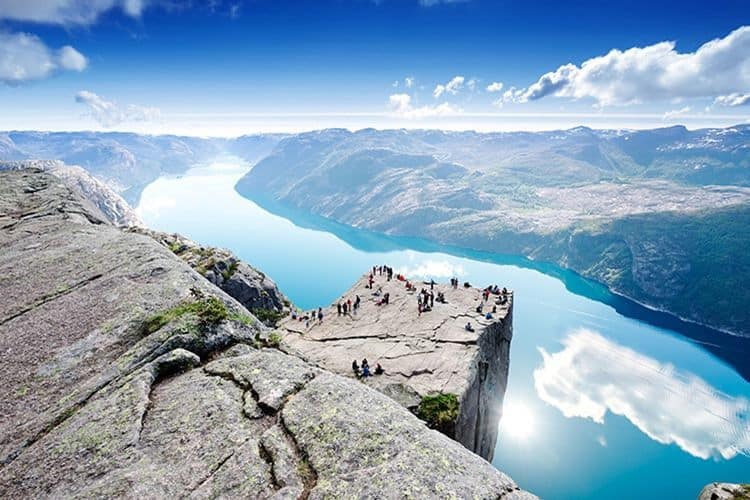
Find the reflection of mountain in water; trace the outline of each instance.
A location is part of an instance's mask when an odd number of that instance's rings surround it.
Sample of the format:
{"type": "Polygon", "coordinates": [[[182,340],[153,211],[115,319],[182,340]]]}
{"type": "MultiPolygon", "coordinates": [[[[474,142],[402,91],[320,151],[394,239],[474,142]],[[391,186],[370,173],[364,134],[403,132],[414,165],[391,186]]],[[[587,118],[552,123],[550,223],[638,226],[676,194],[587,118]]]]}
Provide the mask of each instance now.
{"type": "Polygon", "coordinates": [[[731,366],[746,380],[750,381],[750,365],[747,361],[750,350],[750,339],[730,335],[693,323],[683,321],[672,315],[653,310],[611,292],[604,286],[586,279],[571,271],[563,269],[553,264],[538,262],[519,256],[476,251],[463,248],[440,245],[420,238],[394,237],[345,225],[320,216],[292,208],[267,198],[242,193],[244,196],[271,213],[285,218],[299,227],[333,234],[357,250],[368,252],[384,252],[410,249],[427,253],[445,253],[459,257],[502,265],[509,265],[536,270],[560,280],[570,292],[611,306],[621,315],[676,333],[693,341],[731,366]]]}
{"type": "Polygon", "coordinates": [[[557,353],[550,354],[540,348],[544,360],[542,366],[534,372],[535,388],[541,399],[557,408],[567,417],[587,418],[602,424],[607,411],[624,416],[650,438],[662,444],[675,444],[691,455],[704,459],[713,458],[732,459],[736,454],[750,454],[750,402],[743,398],[737,398],[721,393],[701,379],[689,373],[682,373],[670,364],[665,364],[620,345],[590,330],[578,330],[563,341],[565,348],[557,353]]]}

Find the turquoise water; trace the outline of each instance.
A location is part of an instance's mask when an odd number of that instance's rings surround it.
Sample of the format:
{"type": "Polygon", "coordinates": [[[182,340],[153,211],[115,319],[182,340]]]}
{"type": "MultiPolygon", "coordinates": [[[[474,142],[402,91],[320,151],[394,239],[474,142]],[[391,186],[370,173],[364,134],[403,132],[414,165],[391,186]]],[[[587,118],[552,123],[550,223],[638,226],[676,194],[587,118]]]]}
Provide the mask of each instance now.
{"type": "Polygon", "coordinates": [[[263,207],[238,195],[232,187],[248,167],[229,158],[175,178],[161,178],[145,189],[137,212],[154,229],[181,233],[200,243],[225,247],[272,276],[294,303],[306,309],[329,304],[373,264],[386,263],[411,276],[447,281],[452,275],[481,286],[495,283],[515,290],[514,325],[509,382],[493,465],[509,474],[521,486],[545,498],[695,498],[703,485],[711,481],[750,482],[750,360],[750,342],[680,322],[612,295],[604,288],[554,266],[534,263],[522,258],[443,247],[417,239],[391,238],[351,228],[262,202],[263,207]]]}

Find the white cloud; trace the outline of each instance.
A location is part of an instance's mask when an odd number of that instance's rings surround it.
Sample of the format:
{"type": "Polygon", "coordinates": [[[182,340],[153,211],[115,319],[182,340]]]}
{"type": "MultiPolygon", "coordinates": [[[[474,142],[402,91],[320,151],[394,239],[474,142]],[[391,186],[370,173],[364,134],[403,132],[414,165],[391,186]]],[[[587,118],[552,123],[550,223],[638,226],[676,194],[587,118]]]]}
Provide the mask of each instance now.
{"type": "Polygon", "coordinates": [[[448,93],[453,95],[457,94],[464,84],[465,78],[459,75],[452,78],[449,82],[444,85],[439,83],[435,88],[433,92],[433,97],[438,98],[445,93],[448,93]]]}
{"type": "Polygon", "coordinates": [[[415,78],[413,77],[406,77],[404,80],[404,84],[406,88],[411,88],[414,86],[415,82],[415,78]]]}
{"type": "Polygon", "coordinates": [[[474,91],[478,83],[478,80],[475,78],[471,78],[466,82],[466,86],[468,87],[470,91],[474,91]]]}
{"type": "Polygon", "coordinates": [[[158,108],[148,107],[133,105],[121,106],[114,102],[106,100],[92,92],[86,91],[79,91],[75,97],[75,101],[87,106],[89,115],[103,126],[109,128],[125,122],[133,122],[152,121],[160,118],[160,112],[158,108]]]}
{"type": "Polygon", "coordinates": [[[73,25],[86,25],[94,23],[101,14],[114,8],[118,8],[131,17],[139,17],[150,2],[149,0],[0,0],[0,19],[50,24],[73,25]]]}
{"type": "Polygon", "coordinates": [[[404,118],[417,119],[438,116],[461,114],[461,109],[454,106],[448,103],[442,103],[438,105],[432,106],[427,105],[415,108],[412,104],[412,97],[407,94],[394,94],[389,97],[389,109],[396,115],[404,118]]]}
{"type": "Polygon", "coordinates": [[[747,432],[747,420],[750,415],[750,402],[744,398],[725,395],[693,374],[680,372],[673,365],[663,363],[620,345],[590,330],[581,329],[566,337],[562,351],[550,355],[542,348],[543,364],[533,373],[536,392],[542,400],[556,407],[567,417],[587,418],[602,424],[607,412],[623,416],[650,438],[662,444],[675,444],[691,455],[704,459],[722,457],[729,460],[738,454],[750,454],[750,436],[747,432]]]}
{"type": "Polygon", "coordinates": [[[599,105],[621,105],[651,101],[684,98],[709,98],[741,92],[747,92],[750,87],[750,26],[742,26],[722,39],[715,39],[705,43],[694,52],[682,53],[675,50],[675,42],[667,41],[644,47],[634,47],[623,51],[615,49],[604,55],[589,59],[580,65],[566,64],[541,76],[537,81],[510,99],[519,102],[539,99],[550,95],[575,98],[594,98],[599,105]]]}
{"type": "Polygon", "coordinates": [[[728,95],[722,95],[717,97],[714,102],[715,105],[731,106],[732,107],[737,106],[741,106],[750,104],[750,93],[732,93],[728,95]]]}
{"type": "Polygon", "coordinates": [[[17,85],[28,81],[43,79],[61,70],[83,71],[87,65],[87,59],[73,47],[65,46],[58,50],[49,49],[36,35],[24,33],[6,33],[0,32],[0,82],[12,85],[17,85]]]}
{"type": "Polygon", "coordinates": [[[486,87],[487,92],[494,93],[499,92],[503,89],[503,85],[504,86],[502,82],[492,82],[491,84],[486,87]]]}
{"type": "Polygon", "coordinates": [[[664,113],[663,118],[664,121],[668,121],[676,119],[688,113],[692,110],[690,106],[685,106],[685,107],[675,110],[668,111],[664,113]]]}

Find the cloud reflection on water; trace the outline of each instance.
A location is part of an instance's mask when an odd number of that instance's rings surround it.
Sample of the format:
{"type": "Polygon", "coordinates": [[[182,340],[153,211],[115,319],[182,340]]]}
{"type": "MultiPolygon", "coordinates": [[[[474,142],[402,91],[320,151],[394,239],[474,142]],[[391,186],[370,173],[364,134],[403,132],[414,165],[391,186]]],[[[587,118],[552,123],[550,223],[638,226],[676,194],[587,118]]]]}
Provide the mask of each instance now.
{"type": "Polygon", "coordinates": [[[747,399],[723,394],[695,375],[677,370],[673,365],[661,362],[618,344],[591,330],[580,329],[564,338],[562,351],[551,354],[539,347],[544,363],[534,371],[535,390],[541,399],[557,408],[567,417],[589,418],[601,425],[607,411],[625,417],[652,439],[663,444],[675,444],[691,455],[704,459],[721,457],[729,459],[739,454],[750,455],[750,403],[747,399]]]}

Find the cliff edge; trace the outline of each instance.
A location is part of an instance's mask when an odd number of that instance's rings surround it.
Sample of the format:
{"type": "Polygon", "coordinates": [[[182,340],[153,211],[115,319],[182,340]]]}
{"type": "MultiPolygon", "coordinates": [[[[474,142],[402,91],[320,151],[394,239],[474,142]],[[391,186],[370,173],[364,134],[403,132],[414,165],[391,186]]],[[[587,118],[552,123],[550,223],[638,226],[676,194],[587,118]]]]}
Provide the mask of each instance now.
{"type": "Polygon", "coordinates": [[[447,497],[470,498],[533,498],[485,461],[424,424],[391,399],[365,385],[334,374],[273,348],[270,331],[240,304],[151,237],[121,230],[107,223],[99,210],[46,172],[0,172],[0,348],[5,358],[0,374],[0,498],[139,497],[366,498],[447,497]]]}
{"type": "Polygon", "coordinates": [[[442,283],[411,283],[405,277],[375,272],[364,276],[335,303],[323,311],[323,320],[319,321],[316,312],[290,317],[282,322],[279,330],[283,345],[313,361],[326,369],[345,376],[354,376],[352,362],[367,359],[372,371],[379,363],[385,372],[361,379],[368,385],[391,397],[438,429],[486,459],[492,460],[507,382],[512,328],[513,294],[509,291],[487,294],[487,301],[483,296],[483,291],[470,286],[452,286],[442,283]],[[428,311],[421,312],[418,305],[420,297],[430,306],[428,311]],[[352,303],[340,313],[339,304],[352,303]]]}

